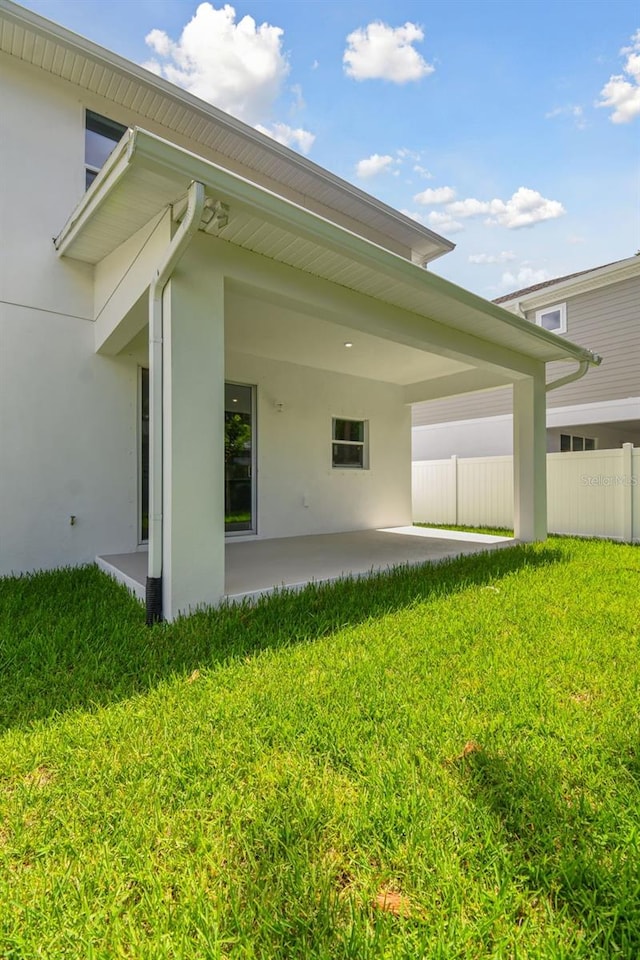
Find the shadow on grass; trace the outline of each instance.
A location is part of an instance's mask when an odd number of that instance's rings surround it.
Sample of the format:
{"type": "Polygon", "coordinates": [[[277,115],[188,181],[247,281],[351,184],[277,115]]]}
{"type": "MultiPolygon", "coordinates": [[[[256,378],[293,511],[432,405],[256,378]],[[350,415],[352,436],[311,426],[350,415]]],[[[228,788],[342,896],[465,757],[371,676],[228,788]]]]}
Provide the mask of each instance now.
{"type": "MultiPolygon", "coordinates": [[[[476,805],[480,804],[494,816],[508,845],[511,873],[528,888],[532,911],[540,899],[546,898],[557,914],[567,914],[576,923],[582,943],[598,957],[640,957],[640,902],[638,895],[636,854],[622,845],[619,826],[607,820],[613,815],[604,810],[596,810],[579,790],[564,791],[552,768],[533,768],[526,757],[502,758],[478,750],[457,763],[464,789],[476,805]]],[[[527,915],[525,911],[514,920],[519,924],[526,923],[527,915]]]]}
{"type": "Polygon", "coordinates": [[[314,640],[336,630],[501,577],[527,567],[542,567],[564,561],[563,551],[548,545],[538,550],[519,546],[418,567],[403,567],[364,579],[346,579],[330,584],[310,585],[299,592],[282,590],[253,604],[223,606],[149,629],[144,624],[144,609],[127,592],[95,567],[76,568],[0,580],[0,731],[70,710],[97,707],[143,692],[165,677],[271,649],[314,640]]]}

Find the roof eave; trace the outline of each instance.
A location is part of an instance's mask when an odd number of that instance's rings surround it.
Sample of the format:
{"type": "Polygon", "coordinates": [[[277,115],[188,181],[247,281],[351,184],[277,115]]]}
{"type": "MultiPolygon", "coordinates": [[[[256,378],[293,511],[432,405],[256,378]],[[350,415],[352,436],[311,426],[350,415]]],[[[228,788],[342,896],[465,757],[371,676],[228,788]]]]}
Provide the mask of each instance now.
{"type": "Polygon", "coordinates": [[[549,359],[572,359],[596,364],[598,359],[591,352],[523,319],[467,290],[336,224],[213,163],[138,128],[128,131],[72,214],[54,242],[59,256],[66,254],[94,213],[106,200],[126,174],[134,162],[153,162],[182,175],[189,180],[199,180],[211,189],[220,191],[224,196],[250,206],[268,221],[275,222],[366,265],[413,286],[429,287],[461,305],[496,319],[524,334],[525,338],[541,341],[554,350],[549,359]]]}
{"type": "Polygon", "coordinates": [[[516,292],[507,300],[501,299],[500,305],[506,308],[519,307],[523,309],[532,309],[547,304],[558,295],[575,295],[610,284],[629,277],[640,275],[640,256],[636,255],[613,263],[582,272],[577,275],[563,280],[559,279],[557,283],[548,283],[544,287],[528,292],[516,292]]]}

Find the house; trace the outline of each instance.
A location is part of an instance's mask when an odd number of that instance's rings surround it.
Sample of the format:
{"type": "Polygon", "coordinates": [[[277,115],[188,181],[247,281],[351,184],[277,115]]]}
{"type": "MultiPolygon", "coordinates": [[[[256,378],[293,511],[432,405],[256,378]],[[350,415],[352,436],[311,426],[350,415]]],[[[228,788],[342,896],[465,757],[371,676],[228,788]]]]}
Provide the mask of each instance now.
{"type": "MultiPolygon", "coordinates": [[[[538,326],[583,344],[604,357],[604,363],[588,376],[549,392],[547,399],[547,452],[616,448],[628,442],[640,447],[640,256],[633,257],[537,284],[499,298],[494,302],[538,326]]],[[[511,395],[509,387],[468,397],[459,397],[415,405],[413,409],[413,460],[443,459],[455,455],[466,457],[503,455],[512,453],[511,395]]],[[[549,364],[548,379],[557,379],[562,373],[562,364],[549,364]]]]}
{"type": "Polygon", "coordinates": [[[128,61],[7,0],[0,0],[2,229],[0,556],[3,574],[118,557],[125,580],[127,556],[147,563],[147,619],[171,618],[202,605],[215,605],[230,592],[225,579],[225,551],[240,544],[262,546],[263,564],[271,561],[263,546],[294,538],[403,526],[411,523],[410,409],[415,402],[510,384],[514,398],[516,536],[525,541],[545,538],[545,374],[547,363],[569,360],[579,370],[598,361],[592,353],[424,270],[425,265],[452,249],[453,244],[260,133],[128,61]]]}

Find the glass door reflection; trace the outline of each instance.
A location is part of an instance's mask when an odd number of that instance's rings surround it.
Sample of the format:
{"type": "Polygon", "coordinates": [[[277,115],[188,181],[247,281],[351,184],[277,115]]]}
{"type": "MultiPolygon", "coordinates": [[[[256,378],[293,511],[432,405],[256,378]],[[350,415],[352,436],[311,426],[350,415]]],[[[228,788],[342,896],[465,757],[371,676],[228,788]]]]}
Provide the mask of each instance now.
{"type": "Polygon", "coordinates": [[[252,386],[242,385],[226,382],[225,387],[225,531],[229,533],[252,532],[255,528],[255,443],[254,390],[252,386]]]}

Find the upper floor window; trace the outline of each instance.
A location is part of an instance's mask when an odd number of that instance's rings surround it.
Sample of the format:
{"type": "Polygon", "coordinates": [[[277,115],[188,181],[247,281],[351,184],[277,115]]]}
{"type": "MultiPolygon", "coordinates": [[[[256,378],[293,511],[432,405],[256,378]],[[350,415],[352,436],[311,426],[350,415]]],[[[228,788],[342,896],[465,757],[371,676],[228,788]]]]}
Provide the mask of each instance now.
{"type": "Polygon", "coordinates": [[[536,324],[549,331],[559,334],[566,333],[567,328],[566,313],[566,303],[562,303],[554,306],[544,308],[536,311],[536,324]]]}
{"type": "Polygon", "coordinates": [[[88,189],[112,151],[127,129],[125,125],[116,122],[100,115],[90,110],[86,110],[85,137],[85,156],[86,188],[88,189]]]}

